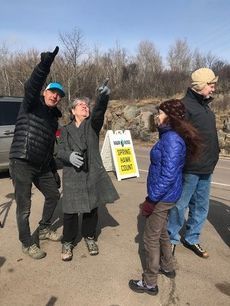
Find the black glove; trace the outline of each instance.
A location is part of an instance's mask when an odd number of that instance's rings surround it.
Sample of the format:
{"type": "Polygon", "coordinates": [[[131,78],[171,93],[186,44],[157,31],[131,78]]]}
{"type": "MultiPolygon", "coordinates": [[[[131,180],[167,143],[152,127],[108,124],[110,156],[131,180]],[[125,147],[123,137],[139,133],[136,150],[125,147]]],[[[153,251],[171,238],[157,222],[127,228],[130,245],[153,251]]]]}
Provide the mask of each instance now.
{"type": "Polygon", "coordinates": [[[54,178],[56,182],[58,189],[61,187],[61,180],[59,175],[58,172],[54,172],[54,174],[53,172],[54,178]]]}
{"type": "Polygon", "coordinates": [[[57,45],[53,52],[45,52],[41,53],[41,60],[43,63],[51,65],[54,60],[54,59],[57,54],[59,50],[59,48],[57,45]]]}

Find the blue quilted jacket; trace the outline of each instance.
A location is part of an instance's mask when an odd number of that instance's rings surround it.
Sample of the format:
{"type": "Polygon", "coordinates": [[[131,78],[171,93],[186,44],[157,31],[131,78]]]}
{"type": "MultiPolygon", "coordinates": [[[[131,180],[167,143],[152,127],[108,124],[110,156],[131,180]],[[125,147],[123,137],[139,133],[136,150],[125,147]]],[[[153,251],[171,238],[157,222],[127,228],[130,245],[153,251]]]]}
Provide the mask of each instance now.
{"type": "Polygon", "coordinates": [[[168,126],[166,127],[159,128],[159,140],[153,147],[150,152],[150,157],[151,163],[149,167],[147,182],[147,188],[148,198],[150,201],[157,202],[162,201],[168,203],[173,203],[177,201],[180,197],[182,192],[182,170],[184,166],[185,162],[186,152],[186,146],[183,139],[174,131],[168,126]]]}

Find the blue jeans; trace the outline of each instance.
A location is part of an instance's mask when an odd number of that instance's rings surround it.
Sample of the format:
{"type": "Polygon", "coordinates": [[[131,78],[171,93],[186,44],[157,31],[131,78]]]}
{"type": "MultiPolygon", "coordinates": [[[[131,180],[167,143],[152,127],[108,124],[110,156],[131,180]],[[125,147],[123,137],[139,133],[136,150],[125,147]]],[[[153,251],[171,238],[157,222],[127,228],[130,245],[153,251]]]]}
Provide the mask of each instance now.
{"type": "Polygon", "coordinates": [[[211,180],[211,174],[202,174],[198,175],[190,174],[184,174],[183,179],[183,189],[182,194],[180,198],[177,202],[175,206],[171,209],[169,213],[168,224],[168,230],[170,238],[172,244],[178,244],[180,241],[180,237],[179,232],[185,223],[186,226],[185,231],[184,239],[190,244],[195,244],[199,243],[199,239],[201,231],[205,222],[207,218],[209,207],[209,199],[211,180]],[[185,213],[187,208],[189,208],[188,217],[187,222],[185,219],[185,213]]]}

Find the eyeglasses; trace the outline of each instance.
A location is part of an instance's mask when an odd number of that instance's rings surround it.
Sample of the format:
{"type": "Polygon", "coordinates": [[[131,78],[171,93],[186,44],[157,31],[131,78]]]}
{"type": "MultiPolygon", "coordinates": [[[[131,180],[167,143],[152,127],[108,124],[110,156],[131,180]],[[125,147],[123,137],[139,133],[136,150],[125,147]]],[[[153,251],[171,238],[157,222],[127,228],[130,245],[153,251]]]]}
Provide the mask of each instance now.
{"type": "Polygon", "coordinates": [[[89,108],[88,104],[83,102],[78,102],[75,106],[75,107],[80,106],[84,106],[88,108],[89,108]]]}

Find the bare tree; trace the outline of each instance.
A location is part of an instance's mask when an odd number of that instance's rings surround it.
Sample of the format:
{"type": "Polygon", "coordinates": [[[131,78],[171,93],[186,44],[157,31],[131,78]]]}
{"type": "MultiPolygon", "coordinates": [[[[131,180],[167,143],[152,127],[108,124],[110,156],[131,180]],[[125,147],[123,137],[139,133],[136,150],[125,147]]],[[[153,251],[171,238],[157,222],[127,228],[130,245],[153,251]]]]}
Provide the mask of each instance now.
{"type": "Polygon", "coordinates": [[[218,60],[214,62],[212,66],[212,70],[216,73],[214,74],[219,74],[224,68],[226,64],[225,62],[221,60],[218,60]]]}
{"type": "Polygon", "coordinates": [[[210,68],[211,69],[214,64],[217,60],[219,60],[217,57],[210,52],[208,52],[208,54],[206,56],[206,67],[210,68]]]}
{"type": "Polygon", "coordinates": [[[31,73],[34,67],[37,63],[38,57],[38,52],[34,49],[24,52],[11,54],[8,49],[4,44],[3,47],[0,47],[0,67],[1,71],[0,78],[0,93],[8,95],[23,95],[24,91],[24,83],[28,77],[31,73]]]}
{"type": "Polygon", "coordinates": [[[109,49],[108,53],[105,53],[103,57],[103,68],[105,75],[106,75],[110,78],[110,82],[111,86],[113,89],[113,97],[116,98],[120,98],[124,89],[122,81],[123,73],[123,67],[127,65],[128,63],[128,57],[126,49],[120,47],[119,43],[117,41],[115,48],[109,49]]]}
{"type": "Polygon", "coordinates": [[[9,55],[9,50],[5,42],[2,42],[0,46],[0,68],[2,68],[6,59],[9,55]]]}
{"type": "Polygon", "coordinates": [[[161,72],[163,68],[162,59],[162,58],[152,42],[148,41],[141,41],[138,46],[137,61],[140,71],[141,71],[145,74],[153,73],[157,73],[161,72]]]}
{"type": "Polygon", "coordinates": [[[170,47],[167,58],[170,69],[173,71],[186,73],[191,71],[191,63],[192,55],[190,49],[186,40],[181,40],[179,39],[170,47]]]}
{"type": "Polygon", "coordinates": [[[8,72],[11,82],[10,80],[11,86],[11,92],[14,92],[14,94],[19,95],[23,95],[24,93],[24,84],[27,79],[28,79],[36,64],[38,63],[39,59],[39,53],[36,49],[32,49],[26,52],[20,52],[13,55],[15,56],[11,56],[11,63],[9,67],[8,68],[8,72]]]}
{"type": "MultiPolygon", "coordinates": [[[[164,68],[161,56],[154,44],[150,41],[141,41],[138,46],[137,54],[134,56],[130,56],[126,49],[122,48],[118,43],[112,48],[105,52],[101,52],[95,47],[93,51],[88,52],[81,31],[75,28],[69,33],[64,33],[60,34],[61,47],[58,55],[55,60],[47,80],[47,84],[51,81],[60,81],[64,86],[67,94],[61,106],[64,113],[70,101],[75,95],[86,95],[92,98],[95,98],[95,90],[107,76],[110,78],[109,86],[112,88],[111,99],[130,99],[149,97],[170,97],[176,94],[182,94],[189,84],[191,71],[203,67],[208,67],[214,70],[219,77],[217,89],[219,93],[225,93],[229,92],[230,84],[230,72],[229,64],[221,60],[209,52],[208,54],[202,54],[198,49],[191,53],[186,40],[177,40],[170,48],[168,55],[169,70],[164,68]]],[[[24,83],[39,60],[39,54],[38,50],[34,49],[24,52],[17,52],[11,53],[5,44],[0,42],[0,95],[22,95],[24,83]]]]}
{"type": "Polygon", "coordinates": [[[68,100],[71,101],[71,96],[77,92],[81,92],[81,84],[78,82],[83,71],[84,65],[81,65],[82,56],[86,56],[86,47],[84,41],[82,32],[79,29],[75,28],[69,33],[59,33],[60,39],[65,51],[62,51],[63,57],[62,63],[58,62],[64,69],[63,74],[65,75],[65,79],[67,87],[67,92],[68,100]]]}
{"type": "Polygon", "coordinates": [[[123,97],[132,99],[138,96],[138,72],[138,65],[134,62],[132,62],[125,66],[123,66],[122,79],[122,87],[124,88],[123,93],[123,97]]]}
{"type": "Polygon", "coordinates": [[[138,52],[136,57],[136,61],[138,66],[139,91],[141,95],[147,96],[158,95],[158,90],[159,84],[157,75],[161,74],[163,67],[162,58],[160,54],[153,43],[149,41],[141,41],[138,46],[138,52]]]}
{"type": "Polygon", "coordinates": [[[8,63],[9,59],[9,51],[7,46],[5,42],[1,42],[3,43],[0,46],[0,67],[1,71],[0,80],[0,93],[9,95],[11,94],[10,89],[10,85],[8,73],[6,67],[8,63]]]}
{"type": "Polygon", "coordinates": [[[195,50],[192,55],[192,71],[196,70],[200,68],[208,66],[207,65],[207,61],[206,56],[201,53],[198,49],[195,49],[195,50]]]}

